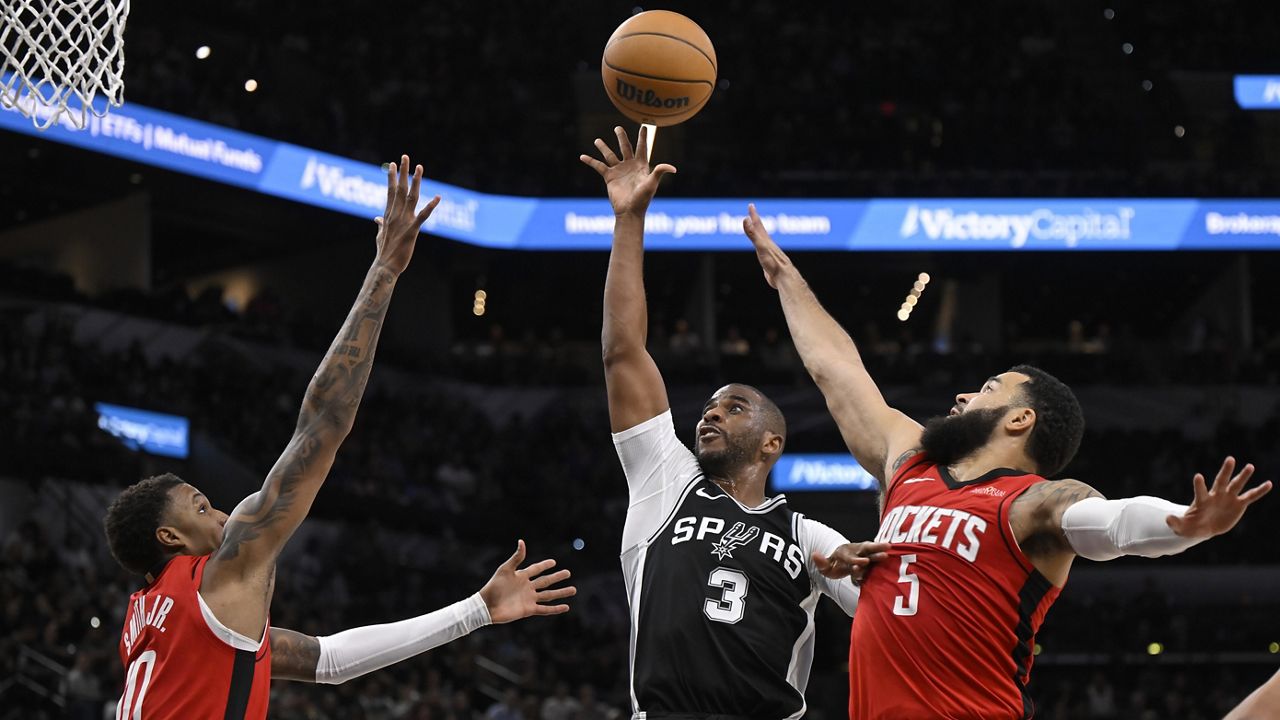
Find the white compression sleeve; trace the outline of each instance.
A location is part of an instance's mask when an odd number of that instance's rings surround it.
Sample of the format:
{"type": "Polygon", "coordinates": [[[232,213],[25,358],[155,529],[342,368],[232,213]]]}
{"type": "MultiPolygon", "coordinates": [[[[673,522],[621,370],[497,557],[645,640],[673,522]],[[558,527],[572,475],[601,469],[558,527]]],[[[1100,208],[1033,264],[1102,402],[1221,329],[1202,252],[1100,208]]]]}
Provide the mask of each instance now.
{"type": "Polygon", "coordinates": [[[1062,529],[1076,554],[1092,560],[1105,561],[1125,555],[1156,557],[1182,552],[1208,538],[1188,538],[1175,534],[1165,521],[1169,515],[1182,516],[1189,507],[1151,496],[1140,496],[1109,501],[1098,497],[1087,498],[1072,505],[1065,510],[1062,517],[1062,529]]]}
{"type": "Polygon", "coordinates": [[[490,623],[491,619],[486,605],[478,593],[462,601],[425,615],[393,623],[355,628],[330,636],[318,637],[320,651],[316,669],[316,683],[338,684],[414,656],[454,640],[490,623]]]}

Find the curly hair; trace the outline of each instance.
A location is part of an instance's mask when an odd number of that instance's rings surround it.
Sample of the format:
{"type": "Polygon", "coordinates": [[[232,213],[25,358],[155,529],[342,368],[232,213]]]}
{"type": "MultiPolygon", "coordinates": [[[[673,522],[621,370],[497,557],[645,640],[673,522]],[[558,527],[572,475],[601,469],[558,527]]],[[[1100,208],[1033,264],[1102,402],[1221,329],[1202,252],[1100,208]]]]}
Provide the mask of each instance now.
{"type": "Polygon", "coordinates": [[[169,493],[171,489],[185,482],[171,472],[144,479],[125,489],[110,505],[103,521],[109,548],[112,555],[126,570],[143,576],[163,561],[164,553],[156,539],[155,532],[160,525],[162,517],[170,502],[169,493]]]}
{"type": "Polygon", "coordinates": [[[1036,464],[1039,474],[1046,477],[1060,472],[1074,457],[1082,440],[1085,424],[1083,413],[1079,402],[1069,387],[1052,375],[1038,368],[1027,365],[1018,365],[1009,370],[1029,376],[1029,380],[1019,387],[1021,401],[1036,412],[1036,421],[1027,442],[1027,453],[1036,464]]]}

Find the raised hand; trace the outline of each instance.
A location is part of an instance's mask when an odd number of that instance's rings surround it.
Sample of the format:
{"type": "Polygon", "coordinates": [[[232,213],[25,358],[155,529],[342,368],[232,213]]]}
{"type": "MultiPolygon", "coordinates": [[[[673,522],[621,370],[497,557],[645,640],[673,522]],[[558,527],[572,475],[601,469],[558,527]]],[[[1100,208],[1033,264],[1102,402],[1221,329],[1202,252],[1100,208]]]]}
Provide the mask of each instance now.
{"type": "Polygon", "coordinates": [[[1272,481],[1267,481],[1245,492],[1241,492],[1255,470],[1253,464],[1246,464],[1240,472],[1232,477],[1235,466],[1235,458],[1227,457],[1216,476],[1212,488],[1207,488],[1204,474],[1197,473],[1193,480],[1195,497],[1188,510],[1182,517],[1171,515],[1165,520],[1170,528],[1180,536],[1191,538],[1206,538],[1222,534],[1232,529],[1239,521],[1247,507],[1267,494],[1272,488],[1272,481]]]}
{"type": "Polygon", "coordinates": [[[628,215],[643,216],[656,192],[661,177],[668,173],[677,173],[676,168],[669,164],[661,164],[651,169],[648,160],[648,144],[647,129],[642,126],[638,134],[637,147],[634,151],[624,128],[615,126],[620,156],[615,154],[603,140],[596,138],[595,143],[604,161],[582,154],[580,160],[597,171],[606,182],[608,195],[616,216],[628,215]]]}
{"type": "Polygon", "coordinates": [[[772,239],[765,228],[753,204],[748,204],[748,217],[744,219],[743,224],[744,231],[752,243],[765,276],[766,280],[771,287],[777,289],[780,275],[795,268],[789,258],[772,239]]]}
{"type": "Polygon", "coordinates": [[[820,573],[829,579],[840,579],[851,576],[855,583],[860,581],[873,562],[879,562],[888,558],[887,553],[891,546],[886,543],[861,542],[844,544],[838,547],[827,557],[818,552],[812,553],[812,558],[820,573]]]}
{"type": "Polygon", "coordinates": [[[403,272],[411,259],[422,225],[440,202],[440,196],[435,196],[418,212],[417,206],[423,169],[421,165],[415,166],[411,181],[409,174],[410,160],[407,155],[402,155],[398,166],[393,165],[388,168],[388,189],[385,215],[374,218],[379,227],[377,238],[377,262],[397,274],[403,272]]]}
{"type": "Polygon", "coordinates": [[[566,604],[545,605],[541,603],[568,598],[576,595],[576,588],[572,586],[550,589],[552,585],[570,578],[570,571],[563,570],[547,575],[542,574],[555,566],[556,560],[548,559],[535,563],[526,568],[519,569],[527,554],[524,540],[519,540],[516,552],[498,568],[493,576],[479,592],[487,607],[493,624],[502,624],[534,615],[552,615],[568,612],[570,608],[566,604]]]}

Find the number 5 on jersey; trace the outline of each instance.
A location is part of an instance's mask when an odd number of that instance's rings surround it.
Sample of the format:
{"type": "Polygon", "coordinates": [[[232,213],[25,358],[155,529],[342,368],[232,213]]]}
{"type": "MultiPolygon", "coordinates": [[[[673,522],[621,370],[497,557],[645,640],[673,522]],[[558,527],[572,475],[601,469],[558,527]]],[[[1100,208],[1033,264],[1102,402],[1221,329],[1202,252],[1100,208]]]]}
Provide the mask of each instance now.
{"type": "Polygon", "coordinates": [[[708,584],[713,588],[721,588],[721,599],[707,598],[704,604],[704,612],[708,618],[714,621],[730,624],[735,624],[742,620],[745,610],[745,601],[749,584],[747,576],[739,571],[717,566],[710,574],[708,584]]]}
{"type": "Polygon", "coordinates": [[[917,561],[917,555],[913,554],[901,556],[900,572],[898,582],[907,584],[908,588],[904,590],[906,596],[899,595],[895,599],[893,614],[903,616],[914,616],[918,612],[919,590],[919,580],[916,574],[908,571],[908,566],[917,561]]]}

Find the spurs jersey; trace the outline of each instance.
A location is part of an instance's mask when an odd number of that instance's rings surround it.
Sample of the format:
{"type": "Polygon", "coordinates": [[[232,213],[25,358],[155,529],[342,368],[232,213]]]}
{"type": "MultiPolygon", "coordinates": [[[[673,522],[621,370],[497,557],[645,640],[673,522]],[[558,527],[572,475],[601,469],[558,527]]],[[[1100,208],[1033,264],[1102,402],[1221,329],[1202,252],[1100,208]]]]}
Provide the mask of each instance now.
{"type": "Polygon", "coordinates": [[[850,581],[831,581],[818,574],[809,557],[814,550],[827,554],[846,541],[839,533],[788,508],[783,495],[767,500],[758,507],[747,508],[703,476],[694,455],[677,438],[669,411],[613,436],[628,481],[630,497],[621,555],[631,614],[631,695],[635,720],[666,718],[799,718],[806,710],[804,695],[813,654],[814,610],[820,593],[827,593],[851,616],[857,603],[857,590],[850,581]]]}
{"type": "Polygon", "coordinates": [[[116,720],[259,720],[267,716],[271,662],[268,626],[258,642],[224,627],[207,607],[198,593],[208,556],[177,556],[168,562],[153,583],[131,595],[119,647],[120,656],[125,667],[125,688],[116,710],[116,720]]]}
{"type": "Polygon", "coordinates": [[[918,454],[890,479],[877,540],[892,543],[889,559],[874,566],[863,581],[860,607],[852,628],[850,720],[960,719],[1031,718],[1035,707],[1025,691],[1034,657],[1035,634],[1060,591],[1035,569],[1019,547],[1009,525],[1009,507],[1019,495],[1044,478],[1019,471],[1000,468],[972,482],[956,482],[947,469],[918,454]]]}

